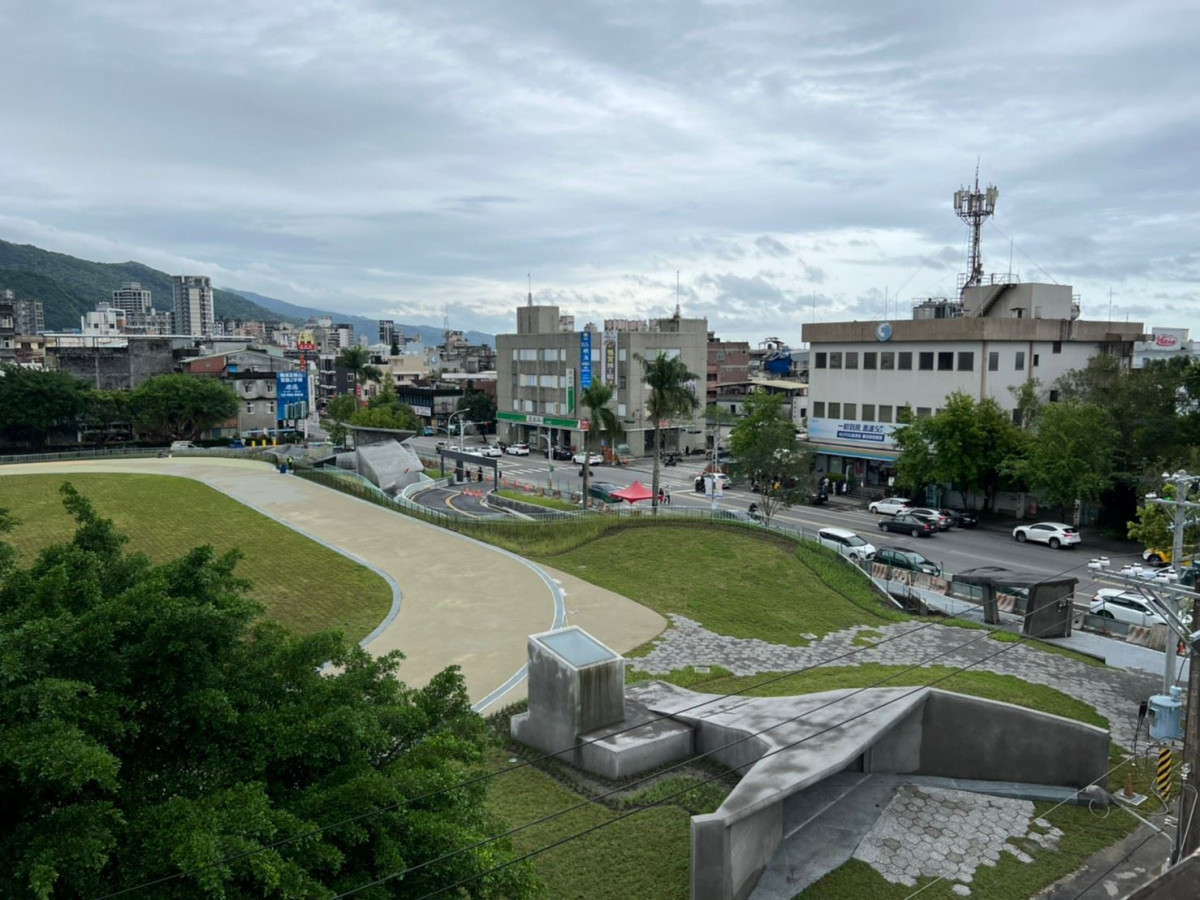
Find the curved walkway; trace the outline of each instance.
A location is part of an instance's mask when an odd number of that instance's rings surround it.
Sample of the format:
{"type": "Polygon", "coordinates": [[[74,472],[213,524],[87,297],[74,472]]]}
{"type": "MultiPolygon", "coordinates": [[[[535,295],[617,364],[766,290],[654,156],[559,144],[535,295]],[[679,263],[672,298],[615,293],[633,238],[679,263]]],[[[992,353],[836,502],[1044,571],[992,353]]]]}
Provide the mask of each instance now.
{"type": "Polygon", "coordinates": [[[296,477],[282,475],[262,462],[193,456],[187,458],[86,460],[1,466],[0,476],[81,472],[141,473],[180,476],[197,480],[380,573],[399,594],[387,619],[362,642],[374,654],[400,649],[406,656],[399,673],[408,684],[420,685],[451,663],[461,666],[469,693],[479,711],[500,701],[508,703],[525,697],[526,636],[572,621],[623,653],[654,637],[667,624],[659,615],[628,599],[496,548],[296,477]]]}

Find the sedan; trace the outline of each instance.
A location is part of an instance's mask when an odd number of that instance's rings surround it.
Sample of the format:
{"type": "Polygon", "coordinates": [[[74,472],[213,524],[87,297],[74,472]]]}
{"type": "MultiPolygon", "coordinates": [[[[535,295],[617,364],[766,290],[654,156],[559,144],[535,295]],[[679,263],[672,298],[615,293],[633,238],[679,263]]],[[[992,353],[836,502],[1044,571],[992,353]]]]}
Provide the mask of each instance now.
{"type": "Polygon", "coordinates": [[[572,457],[571,451],[567,448],[563,447],[554,447],[551,452],[552,457],[554,460],[563,461],[570,460],[572,457]]]}
{"type": "Polygon", "coordinates": [[[931,536],[937,531],[937,526],[925,519],[910,514],[903,514],[881,519],[879,523],[880,530],[901,532],[910,534],[914,537],[921,536],[931,536]]]}
{"type": "Polygon", "coordinates": [[[477,451],[481,456],[488,457],[498,457],[502,456],[502,452],[497,445],[488,444],[482,447],[477,451]]]}
{"type": "Polygon", "coordinates": [[[582,452],[575,454],[572,458],[572,462],[579,465],[587,464],[590,465],[601,465],[605,462],[603,454],[592,452],[582,452]]]}
{"type": "Polygon", "coordinates": [[[881,515],[896,515],[908,512],[910,505],[910,501],[905,498],[887,498],[870,503],[868,508],[871,513],[881,515]]]}
{"type": "Polygon", "coordinates": [[[929,522],[935,528],[943,531],[948,530],[952,525],[951,519],[940,512],[942,511],[932,508],[914,508],[907,510],[906,514],[915,516],[929,522]]]}
{"type": "Polygon", "coordinates": [[[899,548],[887,547],[882,547],[876,550],[875,561],[882,563],[894,568],[918,572],[931,575],[941,575],[941,567],[918,552],[899,548]]]}
{"type": "Polygon", "coordinates": [[[1022,543],[1029,541],[1043,543],[1054,549],[1065,547],[1075,546],[1081,542],[1081,537],[1074,527],[1062,523],[1048,522],[1043,522],[1025,526],[1017,526],[1012,533],[1015,540],[1022,543]]]}
{"type": "Polygon", "coordinates": [[[1116,589],[1102,589],[1093,596],[1089,611],[1092,615],[1115,620],[1132,625],[1143,626],[1166,625],[1166,620],[1151,608],[1145,598],[1137,594],[1116,589]]]}
{"type": "Polygon", "coordinates": [[[510,444],[505,451],[508,455],[519,456],[528,456],[530,453],[529,445],[525,443],[510,444]]]}
{"type": "Polygon", "coordinates": [[[959,528],[975,528],[978,523],[978,518],[976,513],[972,511],[956,509],[942,508],[939,511],[950,519],[953,526],[959,528]]]}

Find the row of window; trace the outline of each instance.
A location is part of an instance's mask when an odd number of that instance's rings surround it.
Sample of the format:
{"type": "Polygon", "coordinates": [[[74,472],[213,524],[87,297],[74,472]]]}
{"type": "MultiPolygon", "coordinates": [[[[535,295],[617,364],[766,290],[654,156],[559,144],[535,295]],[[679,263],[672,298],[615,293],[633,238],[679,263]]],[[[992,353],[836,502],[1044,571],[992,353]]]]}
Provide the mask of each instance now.
{"type": "MultiPolygon", "coordinates": [[[[860,366],[864,370],[893,370],[912,371],[915,363],[917,371],[964,372],[974,371],[975,357],[974,351],[864,351],[822,351],[814,353],[814,369],[858,370],[860,366]]],[[[995,372],[1000,368],[1000,351],[988,351],[988,371],[995,372]]],[[[1015,351],[1013,355],[1013,366],[1015,371],[1025,370],[1026,351],[1015,351]]],[[[1032,363],[1035,367],[1039,365],[1039,354],[1033,354],[1032,363]]],[[[1061,342],[1054,342],[1054,353],[1061,352],[1061,342]]]]}
{"type": "MultiPolygon", "coordinates": [[[[245,413],[252,416],[256,410],[256,404],[253,402],[245,402],[245,413]]],[[[265,412],[273,415],[276,411],[276,406],[274,401],[267,401],[265,404],[267,408],[266,408],[265,412]]]]}
{"type": "MultiPolygon", "coordinates": [[[[573,413],[565,402],[541,401],[522,399],[514,399],[514,410],[520,412],[539,415],[552,415],[569,416],[573,413]]],[[[627,405],[621,402],[617,407],[617,415],[624,418],[627,414],[627,405]]]]}

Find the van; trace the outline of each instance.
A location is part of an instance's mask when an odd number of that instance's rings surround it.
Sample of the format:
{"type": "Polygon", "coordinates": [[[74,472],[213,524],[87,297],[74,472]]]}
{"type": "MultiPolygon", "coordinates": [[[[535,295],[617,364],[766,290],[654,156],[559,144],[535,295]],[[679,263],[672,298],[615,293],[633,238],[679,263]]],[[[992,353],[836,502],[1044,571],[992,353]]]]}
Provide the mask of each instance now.
{"type": "Polygon", "coordinates": [[[819,530],[817,534],[819,543],[824,546],[852,559],[863,561],[873,559],[876,551],[875,547],[853,532],[841,528],[827,527],[819,530]]]}
{"type": "Polygon", "coordinates": [[[198,449],[194,443],[190,441],[173,441],[170,448],[173,451],[188,449],[198,449]]]}

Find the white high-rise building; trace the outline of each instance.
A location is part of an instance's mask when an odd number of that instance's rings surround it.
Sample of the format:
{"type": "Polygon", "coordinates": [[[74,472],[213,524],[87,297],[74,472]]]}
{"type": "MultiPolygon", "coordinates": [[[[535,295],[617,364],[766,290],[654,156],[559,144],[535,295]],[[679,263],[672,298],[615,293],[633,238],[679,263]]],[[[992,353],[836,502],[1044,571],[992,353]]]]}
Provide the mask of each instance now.
{"type": "Polygon", "coordinates": [[[123,310],[128,314],[145,314],[150,312],[152,308],[152,294],[150,290],[143,288],[139,282],[127,282],[122,284],[121,288],[113,291],[111,307],[117,309],[123,310]]]}
{"type": "Polygon", "coordinates": [[[214,301],[210,278],[206,276],[181,276],[172,276],[174,307],[174,333],[197,336],[208,336],[214,334],[214,301]]]}

